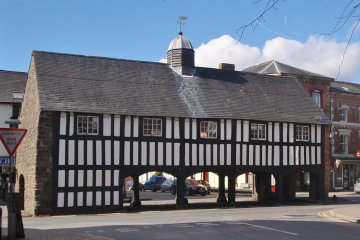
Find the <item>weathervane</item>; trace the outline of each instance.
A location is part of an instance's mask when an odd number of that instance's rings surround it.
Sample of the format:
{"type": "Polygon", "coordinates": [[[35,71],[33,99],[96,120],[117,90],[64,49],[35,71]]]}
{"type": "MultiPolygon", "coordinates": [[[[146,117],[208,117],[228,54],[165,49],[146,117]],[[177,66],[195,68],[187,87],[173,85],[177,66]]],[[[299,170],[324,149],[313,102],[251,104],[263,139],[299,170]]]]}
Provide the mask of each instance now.
{"type": "Polygon", "coordinates": [[[180,27],[180,32],[182,32],[181,26],[186,24],[184,23],[187,21],[188,17],[186,16],[179,16],[177,21],[177,25],[178,23],[180,27]]]}

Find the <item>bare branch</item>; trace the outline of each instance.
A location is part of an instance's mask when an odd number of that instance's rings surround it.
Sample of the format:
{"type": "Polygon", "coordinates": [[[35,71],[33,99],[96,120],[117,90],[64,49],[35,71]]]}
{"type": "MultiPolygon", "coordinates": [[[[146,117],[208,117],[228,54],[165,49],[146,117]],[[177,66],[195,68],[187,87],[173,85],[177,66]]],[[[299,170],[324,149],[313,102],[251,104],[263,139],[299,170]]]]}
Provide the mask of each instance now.
{"type": "MultiPolygon", "coordinates": [[[[249,23],[242,26],[236,30],[236,33],[240,32],[241,33],[239,39],[240,40],[243,36],[247,28],[251,27],[253,28],[253,32],[258,26],[260,21],[264,21],[264,16],[265,18],[266,13],[273,9],[276,10],[277,10],[276,6],[280,0],[267,0],[265,7],[261,13],[249,23]]],[[[264,1],[262,0],[257,0],[252,3],[257,4],[259,4],[257,3],[264,1]]]]}

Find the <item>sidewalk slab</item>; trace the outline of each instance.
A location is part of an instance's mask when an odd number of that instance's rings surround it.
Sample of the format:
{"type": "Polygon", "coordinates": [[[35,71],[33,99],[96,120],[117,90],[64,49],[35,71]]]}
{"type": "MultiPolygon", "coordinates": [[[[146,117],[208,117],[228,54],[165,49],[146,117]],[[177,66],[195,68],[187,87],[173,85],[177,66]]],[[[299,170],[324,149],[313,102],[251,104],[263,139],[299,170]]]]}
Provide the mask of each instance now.
{"type": "Polygon", "coordinates": [[[347,207],[341,208],[336,208],[329,211],[328,212],[330,215],[331,216],[338,219],[346,221],[360,224],[360,205],[355,205],[347,207]]]}

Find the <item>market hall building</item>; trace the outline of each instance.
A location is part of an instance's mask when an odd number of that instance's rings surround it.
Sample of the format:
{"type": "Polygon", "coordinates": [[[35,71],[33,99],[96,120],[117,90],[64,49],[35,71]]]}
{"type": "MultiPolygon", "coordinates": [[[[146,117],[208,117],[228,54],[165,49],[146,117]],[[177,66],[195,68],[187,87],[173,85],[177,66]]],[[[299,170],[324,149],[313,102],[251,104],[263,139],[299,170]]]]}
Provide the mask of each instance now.
{"type": "Polygon", "coordinates": [[[310,198],[316,200],[327,199],[329,156],[329,121],[308,95],[296,79],[235,71],[233,65],[221,64],[221,69],[194,67],[194,51],[189,41],[180,34],[171,42],[167,54],[168,63],[148,62],[34,51],[32,55],[20,118],[21,122],[20,128],[27,128],[28,132],[17,152],[17,171],[23,188],[25,212],[34,215],[68,213],[116,211],[123,206],[123,183],[127,176],[133,176],[135,189],[132,206],[141,205],[137,183],[139,175],[152,171],[166,172],[176,177],[178,182],[176,205],[187,205],[184,182],[187,177],[199,172],[213,172],[219,175],[219,189],[217,203],[235,204],[235,180],[238,175],[249,172],[256,173],[255,189],[259,200],[271,198],[271,174],[276,180],[276,201],[283,201],[294,197],[294,174],[300,171],[311,172],[310,198]],[[224,184],[225,175],[228,180],[228,193],[226,198],[224,184]]]}

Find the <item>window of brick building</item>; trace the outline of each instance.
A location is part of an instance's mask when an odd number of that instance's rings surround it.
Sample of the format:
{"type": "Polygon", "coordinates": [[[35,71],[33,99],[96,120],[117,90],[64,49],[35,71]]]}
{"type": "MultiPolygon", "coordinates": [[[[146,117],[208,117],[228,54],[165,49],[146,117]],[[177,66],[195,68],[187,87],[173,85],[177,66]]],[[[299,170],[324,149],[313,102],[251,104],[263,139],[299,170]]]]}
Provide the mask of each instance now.
{"type": "Polygon", "coordinates": [[[312,94],[312,98],[313,100],[320,109],[321,107],[321,96],[319,91],[317,90],[315,90],[312,94]]]}
{"type": "Polygon", "coordinates": [[[339,135],[340,137],[340,146],[341,154],[348,154],[348,144],[349,136],[347,135],[339,135]]]}
{"type": "Polygon", "coordinates": [[[347,122],[348,118],[347,120],[348,107],[345,107],[343,106],[339,109],[340,113],[340,121],[342,121],[347,122]]]}

